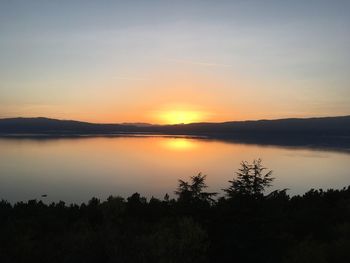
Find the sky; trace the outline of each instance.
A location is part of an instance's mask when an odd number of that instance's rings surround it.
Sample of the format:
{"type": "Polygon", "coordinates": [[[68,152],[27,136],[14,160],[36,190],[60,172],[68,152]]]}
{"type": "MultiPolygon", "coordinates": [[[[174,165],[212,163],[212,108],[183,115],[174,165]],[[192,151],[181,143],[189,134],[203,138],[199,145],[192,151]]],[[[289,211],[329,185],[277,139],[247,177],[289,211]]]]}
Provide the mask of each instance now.
{"type": "Polygon", "coordinates": [[[350,1],[296,0],[292,1],[268,0],[166,1],[131,1],[88,1],[0,0],[0,118],[11,117],[35,117],[40,116],[96,122],[134,122],[167,123],[206,121],[219,121],[321,116],[350,115],[350,1]]]}

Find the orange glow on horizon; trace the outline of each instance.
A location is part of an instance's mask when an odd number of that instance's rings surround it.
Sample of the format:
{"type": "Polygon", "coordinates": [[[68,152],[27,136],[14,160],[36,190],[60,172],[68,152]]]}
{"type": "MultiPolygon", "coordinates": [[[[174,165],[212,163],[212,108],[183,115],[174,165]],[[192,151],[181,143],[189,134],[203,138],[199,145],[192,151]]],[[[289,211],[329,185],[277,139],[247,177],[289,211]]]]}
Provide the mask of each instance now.
{"type": "Polygon", "coordinates": [[[161,123],[168,124],[185,124],[199,122],[203,121],[204,117],[204,114],[200,112],[196,111],[175,110],[171,111],[160,112],[159,117],[161,123]]]}

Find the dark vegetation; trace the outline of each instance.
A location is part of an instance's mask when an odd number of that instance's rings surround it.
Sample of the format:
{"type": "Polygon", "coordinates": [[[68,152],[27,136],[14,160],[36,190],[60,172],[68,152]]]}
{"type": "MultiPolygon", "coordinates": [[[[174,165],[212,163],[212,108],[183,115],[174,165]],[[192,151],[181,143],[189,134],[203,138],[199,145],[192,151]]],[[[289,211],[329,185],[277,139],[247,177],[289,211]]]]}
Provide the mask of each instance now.
{"type": "Polygon", "coordinates": [[[176,199],[170,199],[168,194],[161,200],[154,198],[148,200],[136,193],[126,199],[112,196],[105,201],[93,198],[87,204],[77,205],[67,205],[62,202],[47,205],[39,201],[33,200],[12,205],[5,201],[0,202],[0,262],[170,262],[270,262],[300,263],[307,262],[350,262],[350,187],[339,190],[311,190],[302,196],[288,196],[285,190],[277,190],[267,194],[265,189],[273,183],[272,173],[263,167],[259,159],[251,163],[243,162],[234,179],[227,184],[225,197],[218,198],[216,193],[206,192],[205,176],[201,174],[191,177],[189,182],[180,180],[176,192],[176,199]]]}

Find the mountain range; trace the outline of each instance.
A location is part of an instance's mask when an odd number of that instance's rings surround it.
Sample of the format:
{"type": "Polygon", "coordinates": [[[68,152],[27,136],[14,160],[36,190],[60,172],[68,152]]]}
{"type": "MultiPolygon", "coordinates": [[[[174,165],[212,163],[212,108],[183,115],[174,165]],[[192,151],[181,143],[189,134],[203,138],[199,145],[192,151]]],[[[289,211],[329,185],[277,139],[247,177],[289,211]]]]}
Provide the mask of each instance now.
{"type": "Polygon", "coordinates": [[[249,135],[264,135],[268,134],[281,135],[302,135],[327,136],[350,136],[350,116],[341,116],[338,117],[300,118],[279,119],[275,120],[239,121],[234,121],[218,123],[197,123],[169,125],[155,125],[143,123],[105,124],[90,123],[70,120],[59,120],[40,117],[36,118],[12,118],[0,119],[0,134],[39,134],[58,135],[65,134],[69,135],[98,134],[138,133],[149,133],[195,135],[219,135],[226,136],[242,134],[249,135]]]}
{"type": "Polygon", "coordinates": [[[0,119],[0,137],[15,138],[24,138],[47,139],[61,137],[104,136],[138,136],[147,135],[186,136],[201,137],[207,139],[223,140],[241,143],[298,147],[333,149],[350,152],[350,116],[340,116],[338,117],[300,118],[279,119],[275,120],[239,121],[234,121],[218,123],[199,123],[168,125],[155,125],[143,123],[101,124],[92,123],[69,120],[61,120],[45,118],[41,117],[37,118],[12,118],[0,119]]]}

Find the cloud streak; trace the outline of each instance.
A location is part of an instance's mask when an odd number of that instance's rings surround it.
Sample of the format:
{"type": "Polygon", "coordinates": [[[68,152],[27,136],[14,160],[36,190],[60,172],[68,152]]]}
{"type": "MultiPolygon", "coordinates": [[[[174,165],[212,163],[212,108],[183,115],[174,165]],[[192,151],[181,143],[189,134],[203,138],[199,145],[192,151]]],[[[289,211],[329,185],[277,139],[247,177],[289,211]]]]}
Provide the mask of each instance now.
{"type": "Polygon", "coordinates": [[[183,59],[169,59],[169,61],[178,63],[187,64],[202,66],[207,67],[231,67],[233,66],[229,64],[213,63],[211,62],[195,61],[183,59]]]}
{"type": "Polygon", "coordinates": [[[113,79],[126,80],[136,81],[141,80],[141,81],[144,80],[149,80],[149,78],[140,77],[136,77],[122,76],[114,76],[113,79]]]}

